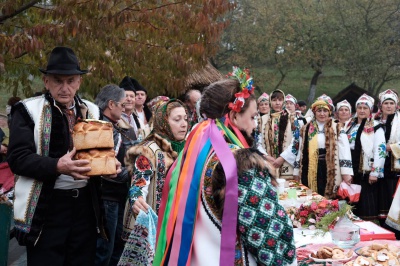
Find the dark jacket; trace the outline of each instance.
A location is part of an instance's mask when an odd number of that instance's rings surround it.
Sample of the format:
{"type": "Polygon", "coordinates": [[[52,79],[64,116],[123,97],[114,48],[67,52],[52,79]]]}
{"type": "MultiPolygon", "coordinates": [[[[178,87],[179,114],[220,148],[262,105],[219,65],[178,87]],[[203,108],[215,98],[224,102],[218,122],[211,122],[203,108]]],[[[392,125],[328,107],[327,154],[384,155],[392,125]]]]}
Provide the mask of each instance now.
{"type": "Polygon", "coordinates": [[[147,105],[146,103],[143,108],[144,113],[147,121],[149,122],[152,116],[152,112],[148,106],[147,105]]]}
{"type": "MultiPolygon", "coordinates": [[[[16,230],[15,235],[20,245],[31,245],[38,239],[44,223],[47,209],[52,198],[55,183],[57,178],[60,174],[56,170],[59,158],[66,154],[69,149],[70,134],[67,119],[63,114],[58,107],[54,105],[54,101],[48,92],[44,96],[51,104],[51,112],[52,116],[49,149],[49,156],[43,156],[36,154],[36,148],[34,138],[34,123],[24,105],[20,102],[15,105],[12,110],[12,114],[13,118],[10,129],[10,139],[8,149],[7,160],[14,174],[29,177],[43,182],[43,184],[32,220],[31,229],[29,233],[16,230]]],[[[98,232],[104,232],[101,217],[99,199],[100,181],[100,177],[93,177],[88,183],[92,196],[94,210],[96,215],[97,229],[98,232]]],[[[82,118],[82,114],[78,104],[76,106],[77,118],[82,118]]],[[[79,97],[75,96],[76,103],[83,103],[79,97]]]]}
{"type": "Polygon", "coordinates": [[[133,128],[128,129],[124,129],[120,128],[117,124],[111,122],[109,118],[103,115],[103,120],[112,123],[113,125],[114,150],[118,150],[117,158],[121,164],[122,171],[118,174],[117,178],[113,179],[102,178],[101,185],[102,198],[106,200],[112,201],[125,202],[128,193],[130,177],[128,171],[125,167],[124,159],[126,151],[134,144],[136,139],[135,137],[133,128]],[[119,135],[121,135],[122,141],[120,144],[118,143],[119,135]]]}

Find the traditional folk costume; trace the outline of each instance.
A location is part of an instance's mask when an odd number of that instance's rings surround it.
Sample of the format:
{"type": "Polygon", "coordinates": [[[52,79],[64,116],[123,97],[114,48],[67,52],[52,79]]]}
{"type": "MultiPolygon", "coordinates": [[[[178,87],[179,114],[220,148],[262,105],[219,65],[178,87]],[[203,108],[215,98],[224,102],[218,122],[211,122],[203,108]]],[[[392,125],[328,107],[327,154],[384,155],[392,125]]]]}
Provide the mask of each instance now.
{"type": "MultiPolygon", "coordinates": [[[[301,182],[312,190],[329,199],[335,198],[339,186],[342,181],[342,174],[353,175],[352,165],[349,144],[347,136],[340,126],[330,118],[324,123],[318,122],[314,117],[312,121],[308,123],[301,129],[300,138],[300,147],[295,164],[294,175],[301,176],[301,182]]],[[[328,102],[324,100],[317,100],[312,106],[313,113],[320,108],[325,108],[331,112],[332,110],[328,102]]]]}
{"type": "MultiPolygon", "coordinates": [[[[268,103],[269,106],[269,95],[266,93],[262,93],[260,97],[257,100],[257,106],[259,106],[259,104],[264,102],[268,103]]],[[[259,109],[258,108],[259,114],[260,117],[268,113],[261,113],[259,109]]]]}
{"type": "MultiPolygon", "coordinates": [[[[122,114],[121,118],[118,122],[120,127],[123,128],[127,128],[132,127],[134,131],[135,137],[139,142],[149,134],[149,131],[142,120],[138,118],[138,116],[134,107],[132,111],[132,113],[128,115],[124,111],[122,114]]],[[[128,76],[125,76],[121,82],[120,81],[119,87],[124,89],[126,91],[131,91],[135,93],[136,95],[136,86],[137,88],[138,86],[138,82],[134,79],[128,76]]],[[[141,87],[139,83],[139,89],[141,87]]]]}
{"type": "MultiPolygon", "coordinates": [[[[245,138],[227,117],[214,120],[209,119],[200,123],[193,130],[189,136],[183,152],[179,156],[176,164],[170,169],[164,188],[162,202],[160,209],[157,233],[157,248],[154,265],[284,265],[292,263],[295,259],[295,250],[291,223],[283,209],[277,202],[277,194],[275,189],[271,187],[269,173],[263,169],[252,169],[238,176],[236,162],[231,150],[248,147],[245,138]],[[218,214],[213,196],[212,177],[217,164],[221,164],[225,173],[224,206],[222,215],[218,214]]],[[[237,97],[234,103],[230,103],[231,109],[239,112],[245,101],[243,97],[237,97]]],[[[250,94],[255,89],[249,81],[245,87],[241,81],[244,90],[249,90],[250,94]]]]}
{"type": "Polygon", "coordinates": [[[301,111],[297,109],[298,107],[297,99],[292,95],[291,94],[287,94],[285,97],[285,102],[289,101],[293,103],[295,106],[296,110],[292,113],[291,113],[297,121],[298,125],[299,125],[299,129],[300,129],[307,123],[306,119],[302,116],[301,111]]]}
{"type": "MultiPolygon", "coordinates": [[[[268,154],[262,145],[262,141],[263,137],[261,134],[261,129],[259,125],[261,125],[261,117],[269,113],[261,113],[259,108],[258,108],[258,112],[259,114],[256,121],[255,135],[255,141],[257,148],[261,153],[266,154],[268,154]]],[[[269,104],[269,96],[267,93],[263,93],[257,100],[257,106],[259,106],[260,103],[264,103],[264,102],[269,104]]]]}
{"type": "MultiPolygon", "coordinates": [[[[339,112],[339,109],[343,107],[347,107],[348,108],[350,113],[351,113],[352,109],[350,104],[347,100],[343,100],[343,101],[337,103],[336,108],[337,112],[339,112]]],[[[351,121],[352,123],[352,119],[351,117],[344,123],[342,123],[343,129],[346,133],[350,126],[351,121]]],[[[339,120],[336,120],[337,123],[339,123],[339,120]]]]}
{"type": "MultiPolygon", "coordinates": [[[[132,177],[131,184],[128,194],[128,200],[125,209],[123,234],[122,238],[128,241],[129,246],[130,234],[134,228],[135,222],[135,216],[132,210],[134,203],[139,197],[143,197],[151,208],[157,215],[160,205],[162,192],[164,185],[166,174],[168,170],[183,148],[185,141],[175,141],[168,122],[167,111],[167,107],[169,103],[178,101],[184,108],[184,104],[178,100],[173,99],[162,104],[155,110],[155,114],[153,122],[154,127],[152,133],[139,145],[131,147],[127,152],[125,163],[132,177]]],[[[149,254],[140,249],[124,251],[123,257],[127,254],[132,257],[136,257],[136,262],[149,258],[152,261],[154,254],[149,254]]],[[[149,232],[143,232],[144,235],[149,232]]]]}
{"type": "MultiPolygon", "coordinates": [[[[271,109],[269,114],[262,116],[260,127],[260,141],[263,148],[267,154],[275,158],[282,157],[285,161],[280,169],[280,178],[293,179],[293,166],[298,152],[299,144],[299,126],[298,121],[293,114],[289,114],[287,110],[284,108],[279,113],[271,109]]],[[[284,95],[283,91],[277,90],[283,94],[284,95]]]]}
{"type": "MultiPolygon", "coordinates": [[[[377,183],[369,184],[369,176],[373,176],[379,178],[383,178],[384,170],[384,166],[386,155],[386,148],[384,132],[381,124],[372,118],[364,119],[361,123],[357,123],[357,116],[349,122],[349,128],[346,132],[348,136],[352,157],[353,170],[354,174],[353,183],[360,185],[362,187],[359,201],[355,206],[354,213],[361,218],[365,220],[373,220],[378,218],[378,204],[379,200],[378,196],[377,183]]],[[[370,109],[372,113],[374,99],[364,93],[356,102],[356,107],[360,104],[366,104],[370,109]]]]}
{"type": "MultiPolygon", "coordinates": [[[[55,158],[60,157],[66,153],[70,147],[72,137],[67,128],[67,120],[66,116],[48,92],[44,95],[27,99],[15,106],[13,114],[19,117],[18,123],[14,123],[16,133],[11,140],[10,145],[10,151],[25,148],[32,149],[33,144],[36,151],[39,156],[33,161],[26,159],[24,164],[18,161],[19,154],[11,152],[8,158],[11,167],[14,173],[26,172],[26,176],[19,175],[16,179],[15,188],[14,214],[16,233],[16,237],[20,245],[32,245],[37,242],[43,229],[47,208],[50,203],[52,193],[56,182],[62,182],[62,178],[73,178],[68,176],[59,174],[54,171],[57,160],[55,158]],[[39,161],[41,166],[37,171],[29,170],[23,166],[30,166],[34,164],[38,165],[39,161]],[[23,125],[27,128],[29,122],[33,129],[30,136],[25,132],[30,131],[20,126],[23,125]],[[21,142],[31,138],[34,143],[27,143],[24,148],[21,142]],[[30,178],[29,173],[36,176],[30,178]],[[52,154],[52,158],[48,157],[52,154]]],[[[98,119],[100,115],[100,111],[98,107],[92,103],[81,99],[76,96],[75,99],[76,116],[82,118],[98,119]]],[[[76,181],[80,187],[86,186],[87,181],[76,181]]]]}
{"type": "MultiPolygon", "coordinates": [[[[384,166],[384,178],[378,179],[379,215],[379,219],[386,219],[389,209],[392,204],[393,198],[399,178],[398,177],[400,170],[400,158],[395,157],[392,150],[392,152],[386,152],[386,158],[384,166]]],[[[388,115],[386,121],[382,120],[382,117],[380,112],[376,115],[375,119],[379,121],[384,125],[385,135],[385,140],[387,144],[400,144],[400,115],[397,110],[394,114],[388,115]]],[[[387,90],[379,94],[380,104],[387,100],[393,100],[397,107],[398,101],[398,97],[392,90],[387,90]]]]}

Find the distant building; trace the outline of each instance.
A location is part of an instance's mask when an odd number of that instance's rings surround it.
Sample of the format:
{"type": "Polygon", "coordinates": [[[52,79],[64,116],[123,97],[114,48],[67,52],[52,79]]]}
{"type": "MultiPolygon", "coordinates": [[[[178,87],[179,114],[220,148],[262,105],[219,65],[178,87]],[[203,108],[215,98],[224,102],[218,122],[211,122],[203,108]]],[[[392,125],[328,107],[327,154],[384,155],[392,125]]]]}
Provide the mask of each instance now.
{"type": "Polygon", "coordinates": [[[358,99],[361,95],[365,93],[369,95],[375,99],[374,109],[373,113],[377,111],[377,106],[379,99],[369,94],[368,91],[358,86],[354,83],[351,83],[349,86],[340,91],[337,95],[332,98],[332,100],[335,106],[339,102],[345,100],[347,100],[350,104],[352,108],[353,113],[355,112],[356,108],[355,109],[355,104],[358,99]]]}

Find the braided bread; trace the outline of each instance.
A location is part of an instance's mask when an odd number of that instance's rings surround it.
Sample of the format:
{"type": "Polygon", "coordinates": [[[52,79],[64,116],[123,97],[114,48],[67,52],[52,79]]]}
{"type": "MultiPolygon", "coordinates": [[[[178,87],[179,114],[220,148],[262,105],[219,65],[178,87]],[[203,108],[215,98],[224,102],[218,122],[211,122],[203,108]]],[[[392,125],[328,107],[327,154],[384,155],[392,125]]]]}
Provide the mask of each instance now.
{"type": "Polygon", "coordinates": [[[87,119],[89,120],[83,120],[75,124],[73,131],[73,142],[77,151],[82,150],[96,148],[114,148],[113,133],[113,127],[111,123],[104,121],[87,119]]]}
{"type": "Polygon", "coordinates": [[[80,159],[89,160],[91,169],[91,171],[84,174],[88,176],[107,175],[112,175],[116,174],[116,161],[114,149],[110,149],[93,149],[81,151],[77,151],[75,155],[75,159],[80,159]]]}

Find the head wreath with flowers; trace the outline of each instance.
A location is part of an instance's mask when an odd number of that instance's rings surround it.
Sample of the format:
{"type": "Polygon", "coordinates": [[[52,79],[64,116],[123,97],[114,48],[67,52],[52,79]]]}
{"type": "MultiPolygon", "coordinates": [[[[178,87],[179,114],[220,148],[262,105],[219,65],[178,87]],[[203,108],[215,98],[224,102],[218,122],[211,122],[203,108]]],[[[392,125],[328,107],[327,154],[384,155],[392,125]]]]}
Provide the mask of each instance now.
{"type": "Polygon", "coordinates": [[[255,93],[254,92],[253,79],[250,75],[248,69],[241,70],[239,67],[234,66],[233,71],[228,74],[228,77],[232,77],[237,79],[239,82],[241,87],[241,91],[235,94],[235,99],[233,103],[231,102],[229,103],[228,108],[238,113],[240,112],[245,103],[245,99],[249,98],[251,94],[255,93]]]}

